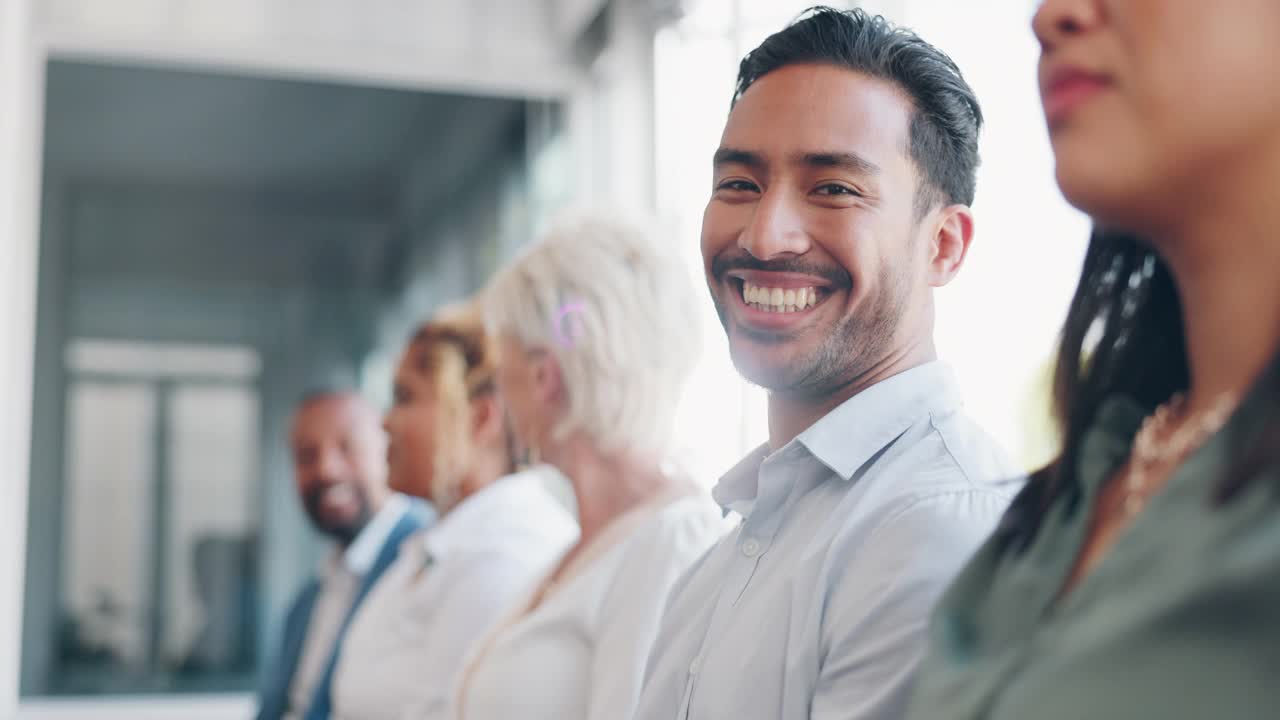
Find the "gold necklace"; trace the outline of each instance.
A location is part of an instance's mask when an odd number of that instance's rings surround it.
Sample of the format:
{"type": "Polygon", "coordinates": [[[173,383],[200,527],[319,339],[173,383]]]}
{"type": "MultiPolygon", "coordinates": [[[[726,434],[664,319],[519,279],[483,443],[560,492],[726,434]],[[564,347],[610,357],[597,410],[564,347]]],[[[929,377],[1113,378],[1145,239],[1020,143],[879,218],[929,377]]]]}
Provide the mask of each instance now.
{"type": "Polygon", "coordinates": [[[1237,404],[1235,396],[1225,392],[1207,409],[1197,415],[1187,418],[1166,440],[1160,440],[1185,404],[1184,393],[1177,393],[1144,420],[1134,439],[1120,506],[1125,520],[1130,520],[1142,510],[1156,490],[1151,487],[1152,469],[1161,463],[1178,465],[1224,425],[1237,404]]]}

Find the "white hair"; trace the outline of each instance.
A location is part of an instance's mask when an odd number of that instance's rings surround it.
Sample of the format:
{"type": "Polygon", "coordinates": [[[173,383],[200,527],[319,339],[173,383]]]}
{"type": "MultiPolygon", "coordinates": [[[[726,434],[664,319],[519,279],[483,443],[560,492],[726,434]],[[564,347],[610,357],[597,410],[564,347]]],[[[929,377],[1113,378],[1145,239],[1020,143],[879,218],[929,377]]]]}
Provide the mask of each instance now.
{"type": "Polygon", "coordinates": [[[592,438],[602,449],[665,452],[669,441],[677,402],[700,351],[698,299],[688,272],[675,249],[661,245],[650,227],[596,214],[561,219],[544,237],[491,281],[483,301],[490,334],[513,337],[527,348],[549,351],[558,362],[567,392],[568,412],[551,431],[556,440],[578,430],[592,438]]]}

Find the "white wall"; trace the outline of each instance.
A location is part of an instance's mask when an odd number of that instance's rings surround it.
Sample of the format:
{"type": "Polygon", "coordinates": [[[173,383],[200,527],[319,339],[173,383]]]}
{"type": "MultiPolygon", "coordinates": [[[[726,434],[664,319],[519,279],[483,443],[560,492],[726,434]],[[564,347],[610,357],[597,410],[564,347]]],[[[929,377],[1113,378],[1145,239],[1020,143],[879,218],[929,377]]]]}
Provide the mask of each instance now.
{"type": "Polygon", "coordinates": [[[938,311],[936,337],[940,354],[954,366],[964,388],[968,410],[1028,468],[1050,460],[1055,447],[1048,419],[1048,372],[1066,311],[1077,281],[1089,234],[1089,220],[1065,202],[1054,180],[1052,154],[1042,114],[1036,78],[1039,49],[1029,26],[1036,4],[1030,0],[991,0],[980,3],[961,3],[950,0],[880,0],[873,8],[910,27],[952,56],[979,97],[986,120],[980,146],[982,158],[975,201],[976,235],[960,277],[937,295],[938,311]]]}
{"type": "Polygon", "coordinates": [[[7,591],[0,593],[0,719],[15,716],[21,631],[21,592],[23,581],[27,495],[27,476],[36,266],[36,213],[39,166],[38,118],[40,114],[39,90],[28,36],[30,0],[0,0],[0,106],[6,109],[0,113],[0,409],[0,546],[0,587],[7,591]]]}
{"type": "Polygon", "coordinates": [[[575,73],[562,44],[554,38],[548,4],[531,0],[361,0],[44,0],[35,18],[42,41],[61,55],[120,58],[146,62],[206,64],[337,79],[356,79],[370,83],[490,94],[557,95],[572,83],[575,73]]]}
{"type": "Polygon", "coordinates": [[[655,121],[653,104],[654,86],[654,34],[658,20],[649,4],[640,0],[621,0],[606,10],[605,32],[610,43],[591,63],[585,74],[573,87],[569,95],[566,122],[572,160],[572,197],[576,206],[619,209],[634,213],[652,213],[656,208],[654,154],[655,121]]]}

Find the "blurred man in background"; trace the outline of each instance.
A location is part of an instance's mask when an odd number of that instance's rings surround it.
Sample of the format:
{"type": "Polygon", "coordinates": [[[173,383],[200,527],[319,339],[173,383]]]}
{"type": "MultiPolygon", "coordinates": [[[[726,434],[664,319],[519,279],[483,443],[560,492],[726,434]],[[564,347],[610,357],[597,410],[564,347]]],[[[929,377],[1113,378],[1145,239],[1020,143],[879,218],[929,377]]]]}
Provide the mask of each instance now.
{"type": "Polygon", "coordinates": [[[354,393],[322,392],[307,395],[295,413],[290,440],[298,495],[315,528],[337,543],[318,576],[303,587],[287,615],[283,637],[274,665],[269,668],[260,698],[258,720],[319,720],[329,716],[329,691],[336,657],[351,616],[383,571],[393,562],[403,540],[429,522],[432,514],[424,507],[388,490],[384,439],[377,412],[354,393]]]}

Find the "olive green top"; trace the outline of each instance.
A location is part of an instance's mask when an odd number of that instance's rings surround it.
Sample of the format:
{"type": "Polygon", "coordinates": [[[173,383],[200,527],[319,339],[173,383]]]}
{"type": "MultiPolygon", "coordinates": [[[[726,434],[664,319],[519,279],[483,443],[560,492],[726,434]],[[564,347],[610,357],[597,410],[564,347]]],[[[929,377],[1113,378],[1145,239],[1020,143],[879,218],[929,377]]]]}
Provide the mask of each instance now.
{"type": "Polygon", "coordinates": [[[1225,426],[1184,462],[1097,564],[1068,594],[1057,599],[1080,551],[1099,489],[1127,458],[1133,436],[1148,410],[1123,397],[1106,401],[1080,447],[1078,470],[1084,496],[1077,502],[1062,500],[1050,509],[1031,545],[1021,552],[987,541],[943,597],[933,616],[927,657],[920,668],[908,717],[912,720],[1280,720],[1280,501],[1275,466],[1266,469],[1224,506],[1211,506],[1211,490],[1259,436],[1280,391],[1279,362],[1259,381],[1225,426]]]}

